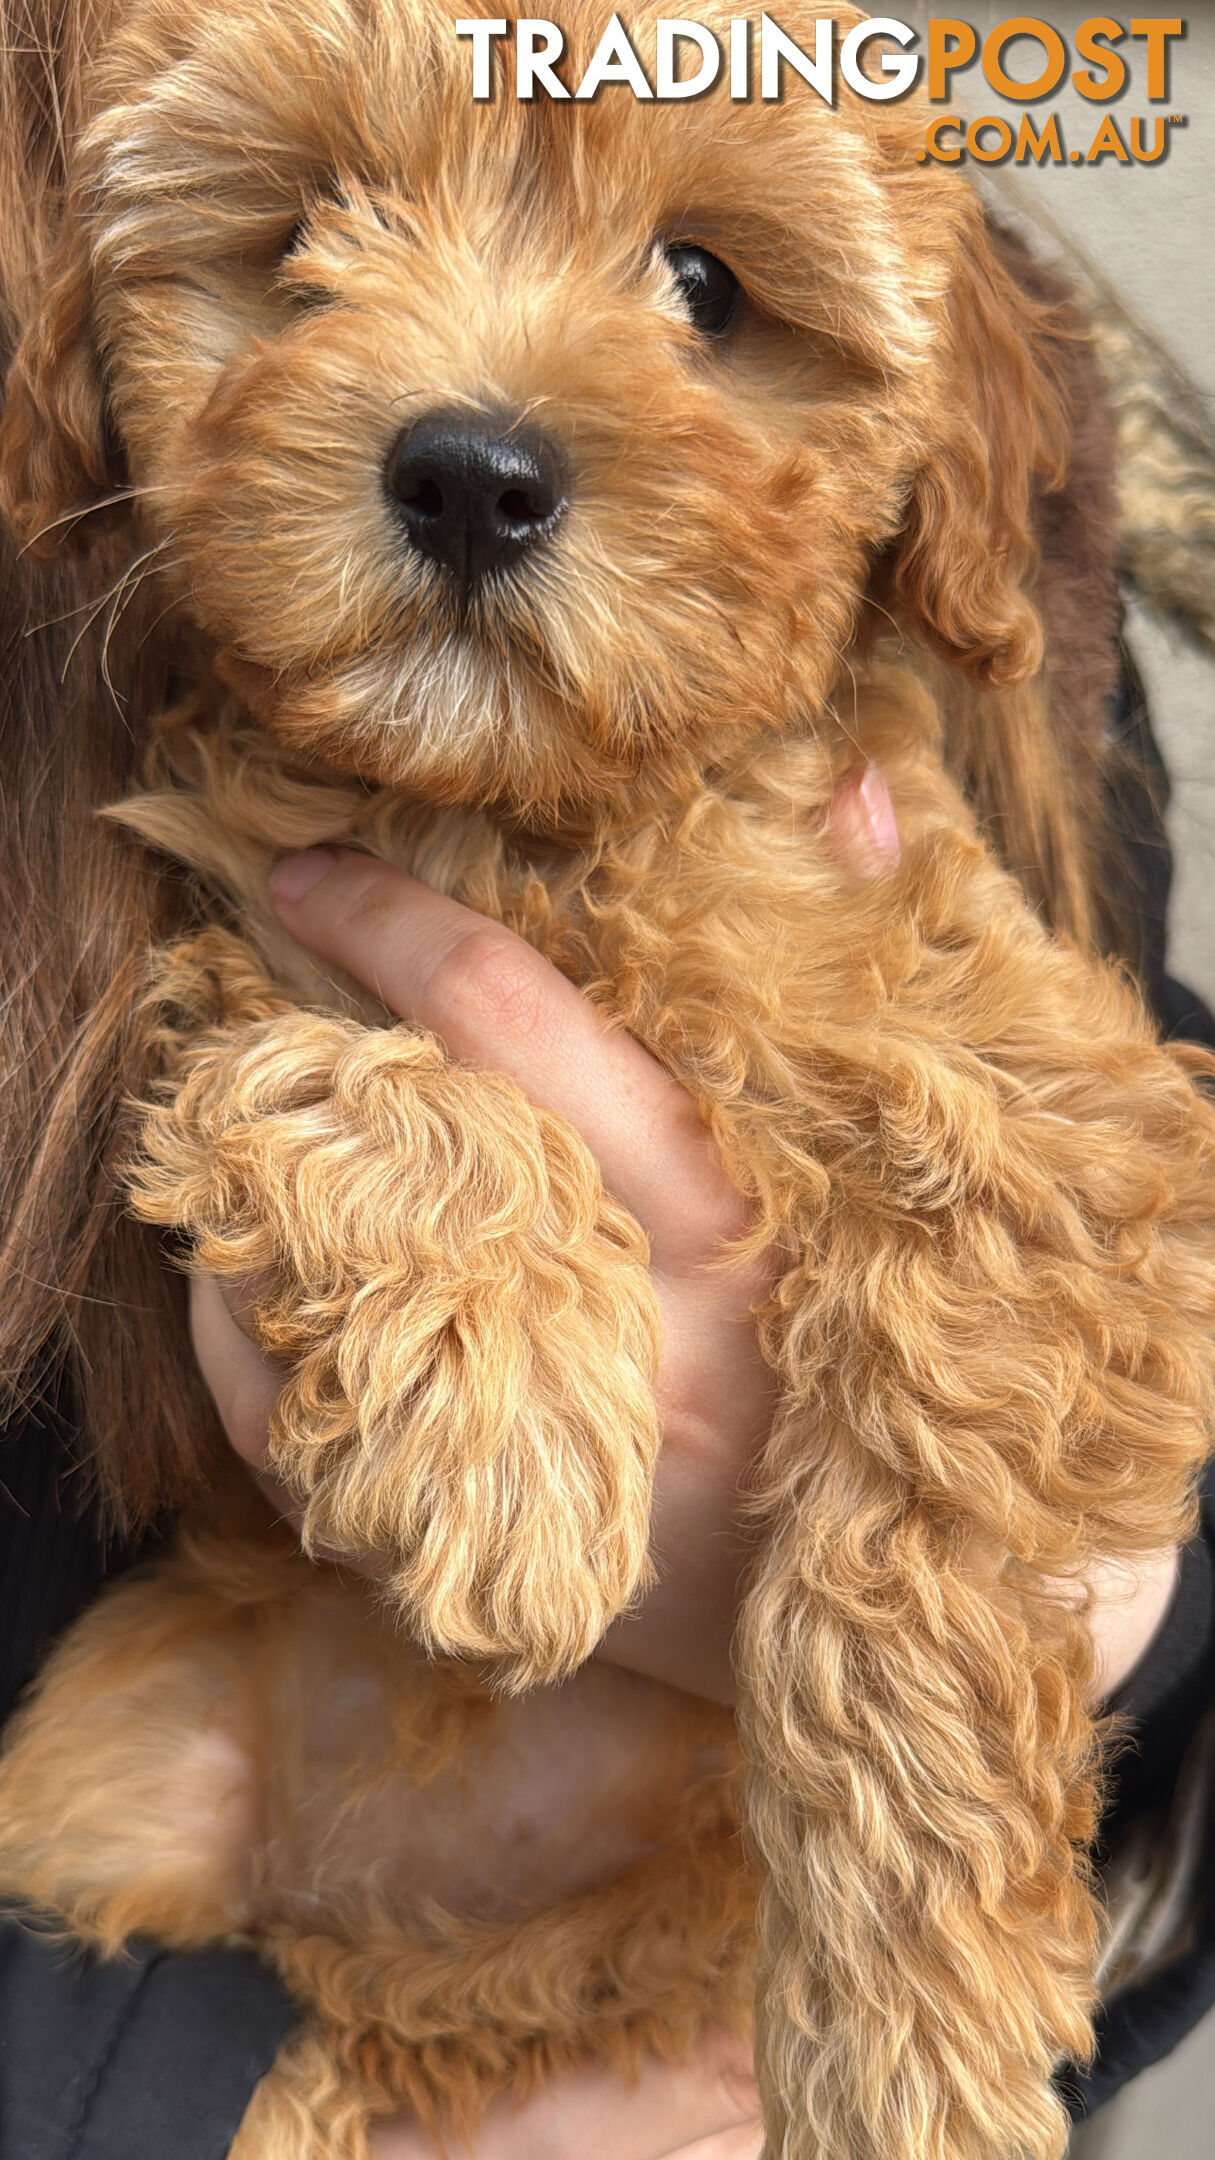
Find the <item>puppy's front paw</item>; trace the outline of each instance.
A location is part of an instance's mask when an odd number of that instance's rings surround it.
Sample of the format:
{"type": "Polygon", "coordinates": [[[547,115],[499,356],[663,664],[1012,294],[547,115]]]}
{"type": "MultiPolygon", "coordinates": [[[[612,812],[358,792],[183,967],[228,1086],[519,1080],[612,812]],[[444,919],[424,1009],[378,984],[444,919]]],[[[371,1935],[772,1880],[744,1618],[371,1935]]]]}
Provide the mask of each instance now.
{"type": "Polygon", "coordinates": [[[508,1685],[554,1680],[579,1665],[646,1580],[649,1507],[659,1432],[652,1388],[659,1328],[641,1230],[604,1195],[593,1157],[564,1121],[534,1110],[513,1082],[452,1066],[434,1040],[398,1029],[371,1032],[341,1020],[290,1011],[209,1033],[183,1053],[172,1098],[149,1112],[129,1190],[141,1216],[190,1234],[199,1266],[227,1276],[256,1276],[263,1290],[253,1321],[262,1347],[293,1368],[272,1429],[273,1460],[303,1504],[307,1544],[387,1560],[391,1587],[411,1629],[437,1651],[500,1661],[508,1685]]]}
{"type": "Polygon", "coordinates": [[[641,1232],[604,1197],[590,1153],[560,1120],[535,1113],[512,1085],[449,1066],[433,1042],[400,1033],[361,1037],[337,1055],[324,1137],[301,1137],[291,1270],[301,1286],[272,1294],[259,1309],[261,1340],[294,1369],[279,1403],[272,1447],[277,1465],[305,1501],[308,1542],[389,1557],[391,1586],[412,1630],[437,1651],[499,1660],[511,1686],[556,1679],[579,1665],[646,1579],[652,1471],[659,1441],[652,1385],[658,1328],[641,1232]]]}

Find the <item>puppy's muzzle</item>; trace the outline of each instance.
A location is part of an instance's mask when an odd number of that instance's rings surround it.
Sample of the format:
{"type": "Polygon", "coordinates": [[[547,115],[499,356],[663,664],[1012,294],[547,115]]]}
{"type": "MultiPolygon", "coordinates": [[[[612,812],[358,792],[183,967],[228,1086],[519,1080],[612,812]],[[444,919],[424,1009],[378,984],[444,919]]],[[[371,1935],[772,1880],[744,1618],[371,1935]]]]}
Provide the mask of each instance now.
{"type": "Polygon", "coordinates": [[[557,444],[539,429],[503,428],[501,421],[449,410],[431,414],[403,432],[390,451],[385,471],[388,492],[411,548],[452,572],[466,590],[514,566],[524,555],[551,536],[567,505],[568,469],[557,444]]]}

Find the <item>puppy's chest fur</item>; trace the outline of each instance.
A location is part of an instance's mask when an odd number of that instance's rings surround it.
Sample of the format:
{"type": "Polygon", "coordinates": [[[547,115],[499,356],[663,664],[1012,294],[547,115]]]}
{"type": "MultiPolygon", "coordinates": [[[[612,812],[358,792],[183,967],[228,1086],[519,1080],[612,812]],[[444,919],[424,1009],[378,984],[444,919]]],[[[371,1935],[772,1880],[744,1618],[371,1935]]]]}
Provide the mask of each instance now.
{"type": "Polygon", "coordinates": [[[324,844],[363,849],[523,937],[653,1049],[706,1104],[769,1092],[786,1054],[797,1060],[813,1051],[821,1024],[888,1006],[898,981],[924,969],[921,939],[907,936],[906,892],[887,875],[877,891],[834,858],[826,838],[827,809],[836,777],[875,737],[897,795],[905,847],[930,829],[969,824],[925,738],[919,691],[899,688],[898,745],[883,742],[890,715],[890,685],[876,690],[850,738],[775,741],[746,767],[691,786],[683,804],[640,808],[634,821],[553,837],[507,825],[487,810],[430,803],[292,760],[272,738],[238,710],[186,704],[165,714],[148,750],[144,788],[110,813],[197,877],[207,913],[219,912],[253,950],[276,986],[300,1004],[337,1010],[375,1026],[393,1017],[373,994],[335,967],[316,961],[284,932],[269,898],[268,873],[283,852],[324,844]]]}

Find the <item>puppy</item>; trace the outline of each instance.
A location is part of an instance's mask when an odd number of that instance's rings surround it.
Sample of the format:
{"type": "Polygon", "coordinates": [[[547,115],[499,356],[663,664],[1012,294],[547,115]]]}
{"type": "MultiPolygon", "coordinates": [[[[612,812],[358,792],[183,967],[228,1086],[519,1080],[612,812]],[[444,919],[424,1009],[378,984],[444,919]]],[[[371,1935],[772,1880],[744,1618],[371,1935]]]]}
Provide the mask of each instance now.
{"type": "MultiPolygon", "coordinates": [[[[1215,1118],[1192,1084],[1198,1055],[1159,1048],[1125,981],[1089,954],[1082,739],[1057,694],[1076,655],[1043,650],[1041,617],[1068,613],[1039,569],[1040,498],[1069,464],[1066,334],[1008,273],[965,186],[924,164],[915,101],[688,102],[474,103],[454,10],[402,0],[119,0],[70,20],[58,103],[11,82],[42,207],[20,244],[12,311],[23,321],[0,442],[8,519],[33,550],[110,521],[117,612],[135,586],[172,695],[130,713],[141,769],[108,844],[159,868],[134,956],[91,1043],[143,1105],[104,1133],[133,1214],[207,1270],[256,1283],[255,1333],[289,1368],[272,1453],[303,1509],[305,1540],[382,1566],[384,1611],[230,1510],[80,1624],[15,1728],[0,1782],[2,1880],[108,1948],[138,1928],[176,1945],[236,1937],[274,1957],[309,2017],[244,2127],[248,2155],[361,2154],[369,2122],[403,2104],[466,2127],[493,2093],[582,2058],[680,2047],[707,2017],[754,2027],[769,2150],[799,2160],[1047,2160],[1066,2138],[1051,2071],[1087,2049],[1099,1918],[1085,1860],[1099,1796],[1084,1605],[1066,1590],[1100,1556],[1137,1555],[1184,1535],[1213,1405],[1215,1118]],[[742,1249],[776,1248],[780,1273],[758,1322],[780,1402],[747,1495],[755,1547],[737,1630],[738,1720],[637,1682],[637,1726],[661,1736],[669,1778],[646,1858],[613,1875],[609,1854],[487,1912],[411,1879],[399,1808],[462,1797],[470,1837],[494,1826],[494,1748],[552,1745],[558,1692],[647,1582],[658,1324],[642,1238],[571,1129],[314,969],[275,927],[264,876],[280,849],[325,840],[372,850],[524,935],[652,1050],[694,1095],[749,1209],[742,1249]],[[868,756],[887,772],[904,837],[901,863],[866,881],[838,863],[823,835],[833,789],[868,756]],[[1004,818],[998,837],[1070,940],[1057,939],[980,837],[957,778],[1004,818]]],[[[155,1425],[110,1447],[111,1481],[131,1502],[207,1483],[209,1437],[165,1392],[165,1481],[155,1425]]],[[[604,25],[582,2],[566,19],[574,79],[604,25]]]]}

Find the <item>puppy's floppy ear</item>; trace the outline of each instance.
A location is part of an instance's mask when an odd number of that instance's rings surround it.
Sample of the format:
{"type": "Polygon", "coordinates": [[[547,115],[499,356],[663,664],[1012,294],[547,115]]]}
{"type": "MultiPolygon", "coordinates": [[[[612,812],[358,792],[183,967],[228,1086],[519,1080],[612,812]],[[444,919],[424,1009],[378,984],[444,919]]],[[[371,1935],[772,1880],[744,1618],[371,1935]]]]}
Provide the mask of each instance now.
{"type": "Polygon", "coordinates": [[[102,372],[92,330],[92,277],[83,236],[68,229],[51,254],[39,303],[26,325],[8,373],[0,429],[0,507],[17,537],[37,554],[52,555],[74,531],[70,513],[87,510],[122,481],[119,461],[108,438],[102,372]]]}
{"type": "Polygon", "coordinates": [[[1061,484],[1066,468],[1070,432],[1066,405],[1049,367],[1050,321],[1047,312],[1028,299],[997,259],[986,233],[976,221],[947,298],[948,338],[934,382],[924,461],[915,477],[903,534],[895,549],[894,584],[908,627],[981,682],[1008,685],[1034,673],[1042,653],[1041,628],[1030,596],[1038,557],[1031,526],[1034,490],[1061,484]]]}

